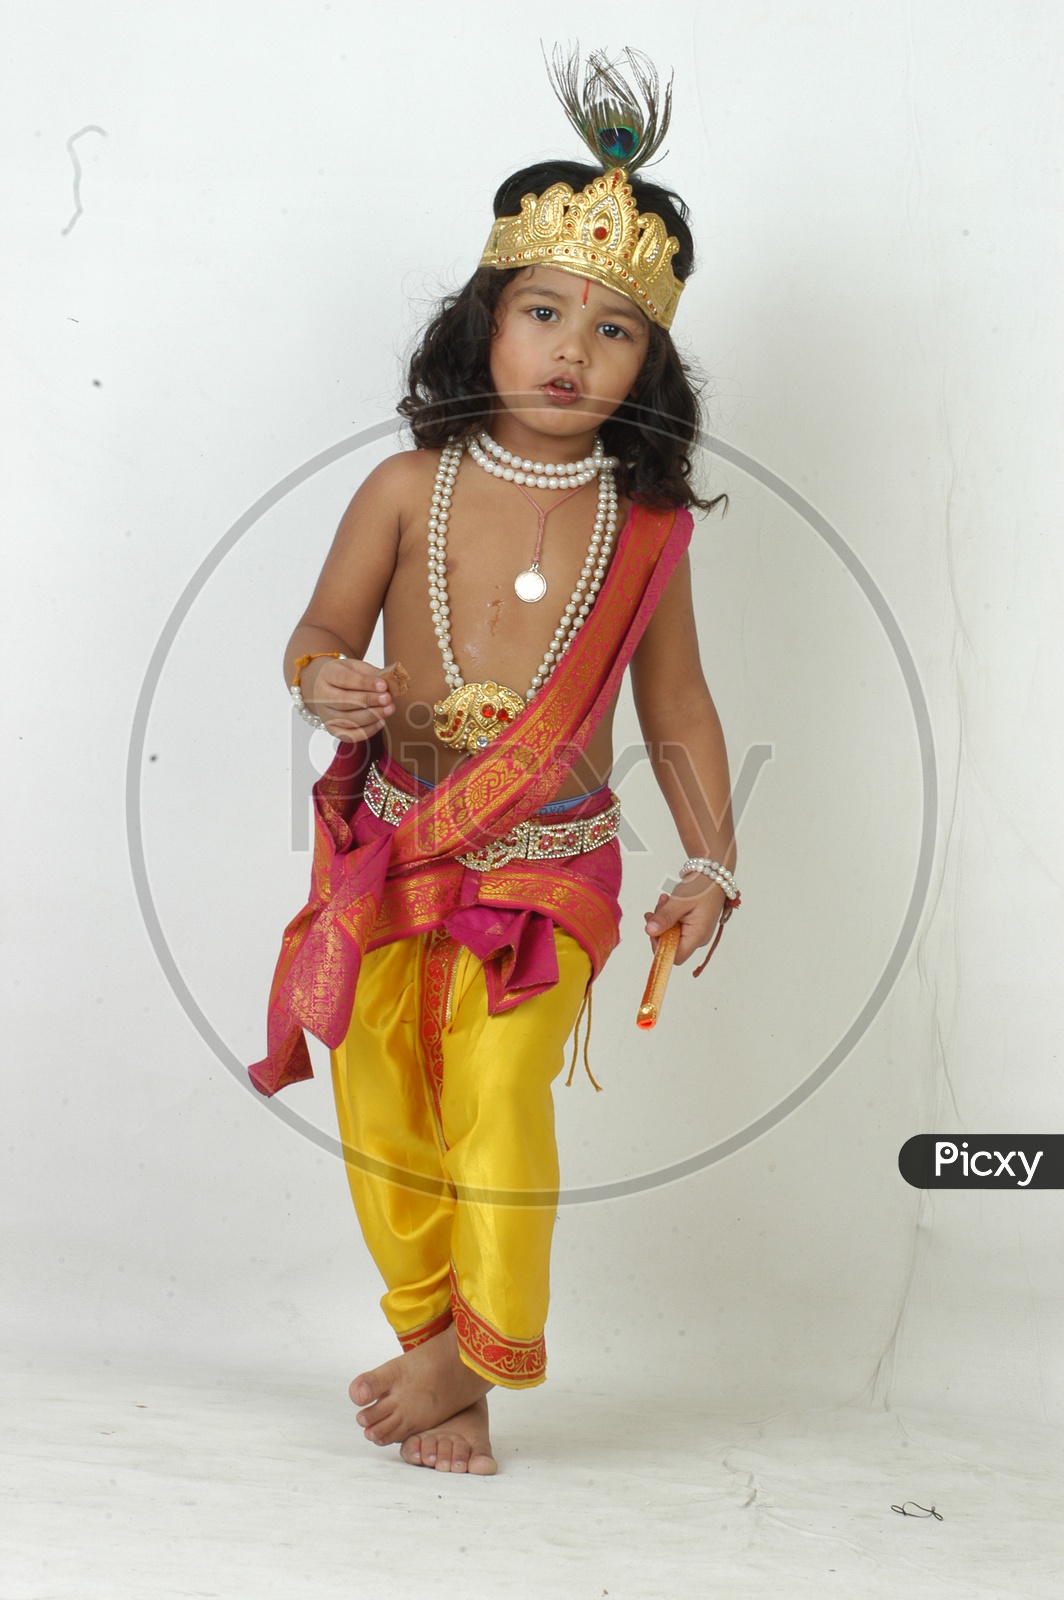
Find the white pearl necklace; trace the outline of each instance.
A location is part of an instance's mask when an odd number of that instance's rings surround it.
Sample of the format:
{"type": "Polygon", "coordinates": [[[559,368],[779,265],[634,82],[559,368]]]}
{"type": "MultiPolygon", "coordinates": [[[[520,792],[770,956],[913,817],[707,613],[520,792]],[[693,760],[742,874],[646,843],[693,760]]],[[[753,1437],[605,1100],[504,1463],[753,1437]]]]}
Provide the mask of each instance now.
{"type": "Polygon", "coordinates": [[[601,439],[596,438],[592,455],[574,463],[544,463],[525,460],[503,448],[483,430],[477,439],[469,439],[468,448],[472,459],[485,471],[504,480],[543,489],[576,488],[590,481],[601,472],[614,469],[619,463],[618,458],[606,457],[601,439]]]}
{"type": "MultiPolygon", "coordinates": [[[[545,683],[583,625],[603,582],[615,535],[617,515],[617,495],[612,469],[603,464],[599,472],[598,508],[587,555],[577,584],[525,698],[529,702],[545,683]]],[[[446,538],[453,487],[465,445],[461,443],[444,447],[436,476],[428,526],[428,563],[430,612],[443,659],[445,680],[452,692],[465,686],[452,650],[446,567],[446,538]]]]}

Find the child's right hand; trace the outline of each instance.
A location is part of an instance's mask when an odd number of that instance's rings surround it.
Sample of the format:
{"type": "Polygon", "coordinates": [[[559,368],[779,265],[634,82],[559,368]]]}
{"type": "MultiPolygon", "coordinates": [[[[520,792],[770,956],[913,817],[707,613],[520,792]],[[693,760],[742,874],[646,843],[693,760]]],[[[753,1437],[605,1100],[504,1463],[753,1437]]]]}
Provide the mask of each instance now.
{"type": "Polygon", "coordinates": [[[363,661],[352,658],[342,660],[320,657],[308,664],[301,676],[301,688],[304,705],[323,720],[327,731],[335,737],[351,743],[366,741],[384,726],[386,718],[394,713],[395,705],[391,686],[381,670],[363,661]]]}

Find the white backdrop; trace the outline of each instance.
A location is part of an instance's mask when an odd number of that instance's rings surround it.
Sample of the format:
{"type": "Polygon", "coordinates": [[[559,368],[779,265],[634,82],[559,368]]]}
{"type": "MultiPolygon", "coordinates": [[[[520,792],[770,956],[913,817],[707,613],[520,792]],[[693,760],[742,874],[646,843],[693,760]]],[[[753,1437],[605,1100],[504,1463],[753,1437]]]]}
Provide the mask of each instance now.
{"type": "MultiPolygon", "coordinates": [[[[326,1077],[286,1092],[287,1123],[226,1068],[170,985],[138,906],[127,836],[126,765],[137,700],[166,622],[219,539],[288,473],[392,414],[404,357],[433,297],[473,270],[501,178],[547,154],[580,156],[546,85],[538,39],[637,45],[676,70],[676,113],[660,175],[690,202],[700,258],[674,333],[707,374],[709,427],[733,456],[704,455],[705,485],[730,492],[730,510],[697,528],[693,556],[705,660],[737,778],[750,757],[737,869],[745,899],[702,980],[677,976],[660,1030],[642,1037],[631,1023],[647,960],[639,916],[680,855],[664,806],[637,765],[620,789],[643,850],[626,855],[627,938],[599,984],[592,1059],[606,1092],[558,1088],[560,1135],[569,1190],[626,1189],[560,1207],[548,1342],[554,1374],[606,1388],[675,1381],[713,1407],[929,1403],[1047,1422],[1063,1417],[1059,1194],[919,1195],[898,1177],[897,1150],[913,1132],[1060,1130],[1060,920],[1059,169],[1054,148],[1056,7],[952,0],[854,7],[839,0],[534,7],[263,3],[101,4],[8,7],[7,42],[20,71],[4,101],[8,342],[4,495],[13,590],[6,633],[10,899],[3,1190],[8,1322],[16,1346],[173,1353],[348,1375],[393,1351],[335,1155],[326,1077]],[[848,1031],[889,965],[917,876],[926,779],[933,761],[938,801],[929,895],[886,1001],[822,1086],[756,1139],[742,1133],[801,1086],[848,1031]],[[934,736],[921,761],[917,717],[888,633],[852,572],[867,571],[913,661],[934,736]],[[827,520],[852,562],[766,484],[773,473],[827,520]],[[665,1182],[666,1169],[703,1153],[703,1171],[665,1182]]],[[[201,586],[162,666],[136,781],[148,882],[171,960],[224,1050],[245,1062],[263,1053],[266,993],[283,924],[304,902],[304,742],[294,739],[279,661],[344,506],[388,439],[345,454],[271,505],[201,586]]]]}

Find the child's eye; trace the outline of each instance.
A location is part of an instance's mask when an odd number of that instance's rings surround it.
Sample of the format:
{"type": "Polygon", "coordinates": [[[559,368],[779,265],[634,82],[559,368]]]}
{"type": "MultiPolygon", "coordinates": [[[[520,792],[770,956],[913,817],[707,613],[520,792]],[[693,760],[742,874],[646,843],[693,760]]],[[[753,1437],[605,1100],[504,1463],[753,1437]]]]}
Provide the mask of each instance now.
{"type": "Polygon", "coordinates": [[[556,316],[556,313],[553,308],[546,306],[535,306],[530,308],[530,314],[534,320],[545,321],[556,316]]]}
{"type": "Polygon", "coordinates": [[[627,331],[618,325],[608,323],[600,325],[600,329],[607,337],[611,339],[628,337],[627,331]]]}

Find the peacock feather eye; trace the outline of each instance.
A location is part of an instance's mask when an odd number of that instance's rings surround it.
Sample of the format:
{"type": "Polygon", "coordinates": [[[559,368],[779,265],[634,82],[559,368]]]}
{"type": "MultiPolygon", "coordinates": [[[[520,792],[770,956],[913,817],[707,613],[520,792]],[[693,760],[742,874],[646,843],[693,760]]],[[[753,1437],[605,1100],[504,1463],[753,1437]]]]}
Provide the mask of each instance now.
{"type": "Polygon", "coordinates": [[[565,50],[556,44],[549,67],[552,85],[573,127],[607,169],[623,167],[629,173],[649,162],[661,145],[670,120],[672,80],[662,89],[652,60],[627,46],[615,62],[603,51],[592,51],[582,70],[579,49],[565,50]]]}
{"type": "Polygon", "coordinates": [[[597,130],[596,141],[603,155],[616,160],[628,161],[638,148],[639,140],[637,132],[631,127],[620,125],[613,127],[604,127],[597,130]]]}

